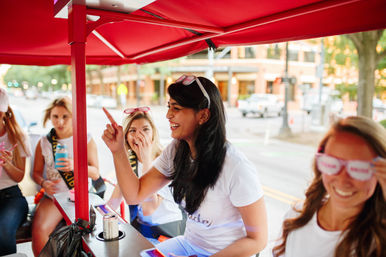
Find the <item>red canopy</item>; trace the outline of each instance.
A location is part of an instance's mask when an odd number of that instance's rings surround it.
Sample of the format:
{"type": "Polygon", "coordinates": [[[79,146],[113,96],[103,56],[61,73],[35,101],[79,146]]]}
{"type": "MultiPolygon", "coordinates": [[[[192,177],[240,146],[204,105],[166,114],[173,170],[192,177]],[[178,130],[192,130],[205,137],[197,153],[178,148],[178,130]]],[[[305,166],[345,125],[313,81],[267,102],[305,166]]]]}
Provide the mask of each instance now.
{"type": "MultiPolygon", "coordinates": [[[[170,26],[162,26],[127,20],[120,22],[103,24],[87,37],[86,60],[87,64],[105,64],[144,63],[170,59],[194,53],[206,48],[246,44],[255,44],[286,41],[384,28],[386,27],[386,0],[335,0],[327,1],[305,0],[292,1],[284,0],[245,0],[241,1],[229,0],[158,0],[129,14],[124,14],[119,18],[110,16],[112,12],[103,12],[93,9],[88,9],[86,14],[99,14],[105,18],[110,17],[110,21],[125,19],[134,19],[145,18],[147,22],[170,22],[170,26]],[[98,38],[97,32],[125,57],[121,57],[98,38]]],[[[54,0],[1,0],[0,5],[0,63],[41,65],[70,64],[70,47],[68,43],[68,30],[67,19],[54,18],[54,0]]],[[[89,31],[96,24],[90,21],[87,26],[89,31]]],[[[109,2],[109,0],[99,2],[109,2]]]]}
{"type": "Polygon", "coordinates": [[[73,102],[74,149],[75,195],[75,205],[76,217],[88,220],[87,172],[87,157],[85,63],[92,64],[109,64],[142,63],[166,60],[194,53],[209,47],[252,44],[286,41],[386,28],[386,0],[330,0],[326,1],[306,0],[172,0],[0,0],[0,63],[39,65],[70,64],[72,69],[73,102]],[[53,18],[60,11],[69,10],[69,19],[53,18]],[[126,7],[132,4],[140,4],[136,6],[126,7]]]}

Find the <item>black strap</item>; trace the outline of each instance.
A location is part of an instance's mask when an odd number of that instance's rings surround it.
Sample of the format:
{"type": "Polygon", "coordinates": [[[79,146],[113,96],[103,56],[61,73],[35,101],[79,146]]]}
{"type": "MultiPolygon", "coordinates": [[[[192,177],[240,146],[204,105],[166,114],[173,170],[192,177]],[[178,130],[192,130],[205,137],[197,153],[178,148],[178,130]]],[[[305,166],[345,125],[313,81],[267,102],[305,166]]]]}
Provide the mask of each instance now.
{"type": "MultiPolygon", "coordinates": [[[[59,173],[65,182],[68,188],[70,189],[74,188],[74,175],[73,171],[62,171],[58,170],[59,173]]],[[[51,143],[54,161],[55,161],[55,159],[56,149],[58,144],[57,139],[56,132],[54,128],[52,128],[48,134],[46,136],[49,142],[51,143]]]]}
{"type": "MultiPolygon", "coordinates": [[[[138,159],[134,151],[131,151],[129,157],[129,162],[132,168],[132,169],[137,176],[138,176],[138,159]]],[[[137,216],[138,214],[138,205],[129,205],[130,215],[130,222],[133,222],[137,216]]]]}

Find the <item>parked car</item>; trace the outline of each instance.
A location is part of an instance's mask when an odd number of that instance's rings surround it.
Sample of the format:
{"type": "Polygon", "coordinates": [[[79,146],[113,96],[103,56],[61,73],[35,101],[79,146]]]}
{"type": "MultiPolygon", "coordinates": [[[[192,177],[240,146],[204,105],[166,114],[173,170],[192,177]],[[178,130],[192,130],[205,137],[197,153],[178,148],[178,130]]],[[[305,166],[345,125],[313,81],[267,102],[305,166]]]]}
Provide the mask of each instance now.
{"type": "Polygon", "coordinates": [[[18,109],[13,106],[12,105],[12,109],[15,116],[15,118],[19,125],[23,130],[25,133],[29,133],[32,127],[36,126],[37,124],[37,122],[35,121],[28,123],[27,122],[22,114],[19,109],[18,109]]]}
{"type": "Polygon", "coordinates": [[[283,103],[279,101],[278,96],[271,94],[253,94],[244,100],[239,100],[237,105],[244,118],[248,114],[258,115],[261,117],[265,117],[273,115],[281,116],[283,109],[283,103]]]}
{"type": "Polygon", "coordinates": [[[308,91],[303,94],[303,99],[302,110],[306,111],[308,115],[309,114],[310,114],[312,110],[318,109],[317,107],[320,105],[324,107],[328,112],[330,112],[338,114],[342,114],[343,110],[343,103],[341,99],[339,98],[338,93],[339,92],[331,90],[328,88],[324,88],[324,89],[320,97],[321,97],[321,105],[319,102],[319,90],[315,89],[308,90],[308,91]]]}
{"type": "Polygon", "coordinates": [[[382,102],[382,100],[375,98],[377,99],[373,99],[373,109],[379,112],[384,113],[386,112],[386,104],[382,102]]]}
{"type": "Polygon", "coordinates": [[[34,100],[38,98],[39,94],[39,93],[36,87],[33,87],[29,88],[29,89],[25,91],[25,95],[26,99],[34,100]]]}
{"type": "Polygon", "coordinates": [[[109,96],[99,95],[87,94],[86,97],[87,106],[90,107],[102,108],[100,107],[110,108],[114,109],[118,107],[117,102],[115,98],[109,96]]]}

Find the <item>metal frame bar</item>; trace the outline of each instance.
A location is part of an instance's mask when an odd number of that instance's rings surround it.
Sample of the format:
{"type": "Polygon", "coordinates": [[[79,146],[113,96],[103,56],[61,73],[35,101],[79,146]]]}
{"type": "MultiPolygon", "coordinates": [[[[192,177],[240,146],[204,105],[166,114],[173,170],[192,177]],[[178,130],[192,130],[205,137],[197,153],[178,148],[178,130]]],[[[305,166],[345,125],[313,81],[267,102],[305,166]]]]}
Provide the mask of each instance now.
{"type": "Polygon", "coordinates": [[[69,12],[68,26],[69,32],[69,43],[71,47],[71,56],[72,92],[72,99],[73,103],[72,107],[73,115],[72,114],[73,125],[74,166],[75,188],[75,215],[76,219],[80,218],[89,221],[89,212],[88,208],[89,204],[88,191],[88,174],[87,141],[87,123],[86,100],[86,82],[85,71],[86,59],[85,55],[86,39],[86,7],[83,5],[69,5],[69,12]]]}
{"type": "Polygon", "coordinates": [[[162,26],[174,27],[179,28],[185,28],[208,32],[219,33],[223,33],[224,29],[216,27],[197,24],[182,22],[170,20],[154,18],[129,14],[121,13],[110,11],[98,10],[100,9],[87,8],[87,14],[92,15],[103,17],[117,18],[118,19],[129,21],[144,23],[162,26]]]}

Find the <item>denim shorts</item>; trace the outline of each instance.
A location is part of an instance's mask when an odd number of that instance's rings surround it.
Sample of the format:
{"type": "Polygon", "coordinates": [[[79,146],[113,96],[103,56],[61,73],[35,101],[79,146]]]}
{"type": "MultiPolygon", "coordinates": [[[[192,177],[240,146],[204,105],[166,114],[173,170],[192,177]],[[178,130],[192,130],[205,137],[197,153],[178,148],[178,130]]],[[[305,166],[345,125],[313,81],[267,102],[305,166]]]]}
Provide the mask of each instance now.
{"type": "Polygon", "coordinates": [[[24,197],[18,185],[16,185],[0,190],[0,201],[2,200],[14,198],[24,197]]]}

